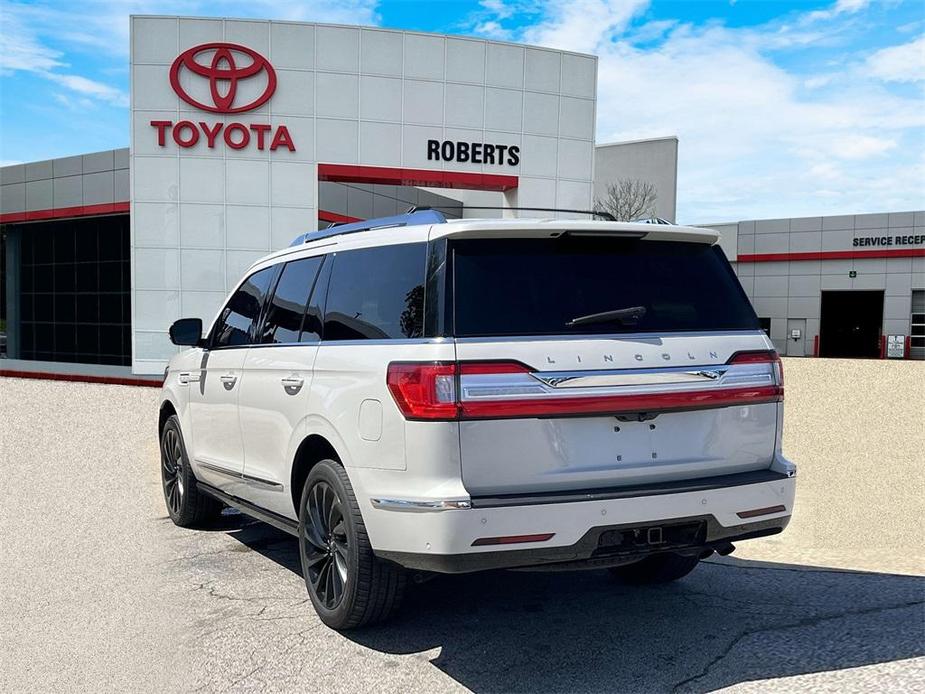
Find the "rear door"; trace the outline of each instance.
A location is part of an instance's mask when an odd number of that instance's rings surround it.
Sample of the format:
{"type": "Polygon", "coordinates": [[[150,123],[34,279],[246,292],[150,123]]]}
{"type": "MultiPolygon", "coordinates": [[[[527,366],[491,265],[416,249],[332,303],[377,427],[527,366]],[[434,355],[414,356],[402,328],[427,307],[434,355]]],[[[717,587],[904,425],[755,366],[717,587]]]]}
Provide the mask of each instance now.
{"type": "Polygon", "coordinates": [[[321,313],[316,297],[325,295],[327,274],[322,268],[325,258],[318,256],[290,261],[284,265],[271,297],[255,344],[247,351],[239,401],[239,409],[244,451],[245,498],[262,507],[284,515],[292,515],[291,497],[287,494],[291,465],[306,417],[314,363],[320,339],[321,313]]]}
{"type": "Polygon", "coordinates": [[[782,393],[778,383],[779,365],[769,357],[770,344],[729,265],[717,247],[691,242],[650,241],[615,237],[592,238],[563,236],[559,238],[471,239],[450,241],[453,317],[460,371],[460,437],[464,484],[473,496],[589,489],[707,477],[768,468],[774,453],[778,402],[782,393]]]}

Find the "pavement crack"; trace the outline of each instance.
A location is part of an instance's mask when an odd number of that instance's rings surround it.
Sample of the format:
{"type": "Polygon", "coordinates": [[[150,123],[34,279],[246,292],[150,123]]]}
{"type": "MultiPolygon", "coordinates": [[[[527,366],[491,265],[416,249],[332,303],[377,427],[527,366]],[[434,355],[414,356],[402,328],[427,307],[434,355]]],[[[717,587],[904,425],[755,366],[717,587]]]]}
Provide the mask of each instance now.
{"type": "Polygon", "coordinates": [[[707,676],[711,670],[729,655],[737,645],[747,638],[756,634],[777,632],[796,628],[811,627],[825,622],[861,616],[894,610],[905,609],[921,605],[925,605],[925,601],[916,600],[896,605],[882,606],[860,610],[843,612],[837,614],[821,615],[805,618],[794,622],[773,626],[761,627],[747,630],[737,636],[718,654],[712,659],[696,674],[678,682],[672,687],[671,692],[677,692],[682,688],[707,676]]]}

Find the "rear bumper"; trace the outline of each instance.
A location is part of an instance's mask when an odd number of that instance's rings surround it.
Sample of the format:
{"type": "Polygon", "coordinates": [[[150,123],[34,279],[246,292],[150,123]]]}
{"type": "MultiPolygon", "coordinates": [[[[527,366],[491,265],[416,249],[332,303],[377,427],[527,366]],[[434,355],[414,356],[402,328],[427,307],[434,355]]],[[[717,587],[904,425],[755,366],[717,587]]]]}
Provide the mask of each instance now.
{"type": "Polygon", "coordinates": [[[482,551],[459,554],[428,554],[382,551],[377,556],[411,569],[440,573],[466,573],[493,569],[541,567],[547,570],[574,570],[604,568],[632,562],[652,554],[667,552],[696,555],[732,542],[779,534],[789,524],[790,515],[726,528],[720,525],[712,515],[692,518],[672,519],[663,523],[628,524],[590,528],[580,540],[571,546],[514,550],[482,551]],[[698,534],[675,541],[667,540],[659,543],[627,547],[614,546],[606,541],[616,533],[625,535],[634,533],[645,539],[647,531],[656,528],[662,531],[673,528],[698,528],[698,534]]]}
{"type": "Polygon", "coordinates": [[[545,566],[549,568],[590,568],[624,563],[658,551],[677,551],[695,554],[729,542],[776,534],[787,526],[794,506],[795,476],[764,470],[759,478],[746,473],[677,484],[659,489],[604,490],[594,496],[545,498],[541,496],[515,498],[472,499],[471,508],[458,508],[429,512],[409,512],[372,505],[363,510],[375,554],[382,558],[413,569],[447,573],[461,573],[488,569],[545,566]],[[548,540],[495,546],[472,545],[479,539],[530,535],[553,534],[548,540]],[[646,534],[649,528],[659,528],[666,538],[665,542],[634,544],[625,540],[634,529],[646,534]],[[747,513],[758,509],[775,509],[752,517],[747,513]],[[623,544],[613,539],[623,537],[623,544]]]}

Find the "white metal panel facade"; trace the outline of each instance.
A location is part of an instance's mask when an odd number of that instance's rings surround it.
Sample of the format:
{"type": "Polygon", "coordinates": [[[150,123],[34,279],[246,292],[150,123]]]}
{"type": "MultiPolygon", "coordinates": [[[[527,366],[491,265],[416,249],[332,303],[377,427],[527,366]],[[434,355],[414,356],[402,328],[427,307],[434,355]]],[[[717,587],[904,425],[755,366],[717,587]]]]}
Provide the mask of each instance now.
{"type": "MultiPolygon", "coordinates": [[[[131,209],[133,273],[133,369],[136,373],[160,373],[175,349],[168,341],[166,329],[175,318],[188,315],[211,317],[245,268],[258,256],[284,246],[317,223],[318,163],[509,175],[518,177],[517,187],[504,196],[510,205],[587,209],[591,204],[597,71],[597,57],[484,40],[357,27],[264,21],[137,16],[131,18],[131,209]],[[276,76],[276,90],[254,109],[218,114],[187,103],[171,85],[171,68],[185,50],[211,43],[233,43],[266,59],[276,76]],[[499,148],[491,164],[486,152],[481,162],[429,158],[428,140],[491,144],[499,148]],[[140,323],[134,315],[142,304],[147,314],[140,323]],[[276,142],[282,125],[289,137],[276,142]]],[[[228,96],[229,80],[220,80],[217,95],[210,91],[210,80],[184,62],[177,71],[176,86],[194,101],[211,108],[228,96]]],[[[231,108],[252,103],[268,90],[267,70],[236,80],[231,108]]],[[[246,67],[249,61],[208,63],[217,48],[192,58],[217,70],[246,67]]]]}

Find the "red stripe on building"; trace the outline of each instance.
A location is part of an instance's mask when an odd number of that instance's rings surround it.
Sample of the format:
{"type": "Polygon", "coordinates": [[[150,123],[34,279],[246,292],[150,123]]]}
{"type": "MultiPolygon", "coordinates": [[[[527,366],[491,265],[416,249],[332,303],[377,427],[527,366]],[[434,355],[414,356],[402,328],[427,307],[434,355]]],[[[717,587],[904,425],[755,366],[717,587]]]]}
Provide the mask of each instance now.
{"type": "Polygon", "coordinates": [[[318,164],[318,179],[324,181],[347,182],[409,186],[421,186],[445,188],[505,191],[518,188],[518,177],[509,175],[402,168],[330,164],[318,164]]]}
{"type": "Polygon", "coordinates": [[[750,263],[784,261],[824,260],[889,258],[904,257],[925,257],[925,248],[910,248],[908,249],[890,249],[867,251],[830,251],[756,254],[741,254],[737,256],[737,262],[750,263]]]}
{"type": "Polygon", "coordinates": [[[128,201],[120,202],[39,210],[0,214],[0,223],[9,223],[28,222],[89,216],[129,213],[130,205],[128,201]]]}
{"type": "Polygon", "coordinates": [[[324,210],[318,210],[318,219],[322,221],[339,224],[358,222],[363,220],[362,218],[354,217],[324,210]]]}
{"type": "Polygon", "coordinates": [[[62,381],[135,386],[154,387],[161,388],[163,379],[150,379],[126,377],[89,375],[85,374],[74,374],[50,372],[28,371],[9,369],[0,369],[0,377],[6,377],[62,381]]]}

